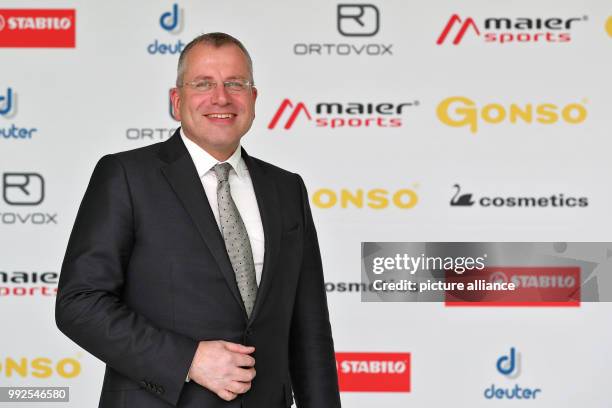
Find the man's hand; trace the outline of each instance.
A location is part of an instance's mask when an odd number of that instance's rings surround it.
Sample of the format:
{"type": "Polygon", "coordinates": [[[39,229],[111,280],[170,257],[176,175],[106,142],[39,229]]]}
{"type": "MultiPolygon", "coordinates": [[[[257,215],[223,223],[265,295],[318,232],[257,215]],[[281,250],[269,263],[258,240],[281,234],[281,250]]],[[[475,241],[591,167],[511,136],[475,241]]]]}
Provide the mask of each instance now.
{"type": "Polygon", "coordinates": [[[254,347],[219,340],[215,341],[200,341],[188,374],[190,379],[213,392],[226,401],[231,401],[239,394],[247,392],[251,387],[251,382],[255,376],[255,359],[249,355],[255,351],[254,347]]]}

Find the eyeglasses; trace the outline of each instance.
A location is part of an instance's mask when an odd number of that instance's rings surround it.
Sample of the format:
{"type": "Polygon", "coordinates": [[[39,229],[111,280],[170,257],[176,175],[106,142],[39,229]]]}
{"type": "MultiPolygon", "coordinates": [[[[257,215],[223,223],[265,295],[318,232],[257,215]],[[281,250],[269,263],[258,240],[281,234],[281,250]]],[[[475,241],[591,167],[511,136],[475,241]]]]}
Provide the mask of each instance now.
{"type": "MultiPolygon", "coordinates": [[[[238,79],[231,80],[223,81],[224,90],[231,94],[240,94],[245,92],[249,89],[255,85],[248,80],[238,79]]],[[[187,85],[188,86],[197,92],[202,93],[210,92],[212,89],[216,88],[218,83],[214,81],[206,79],[193,80],[195,81],[186,82],[179,86],[180,87],[187,85]]]]}

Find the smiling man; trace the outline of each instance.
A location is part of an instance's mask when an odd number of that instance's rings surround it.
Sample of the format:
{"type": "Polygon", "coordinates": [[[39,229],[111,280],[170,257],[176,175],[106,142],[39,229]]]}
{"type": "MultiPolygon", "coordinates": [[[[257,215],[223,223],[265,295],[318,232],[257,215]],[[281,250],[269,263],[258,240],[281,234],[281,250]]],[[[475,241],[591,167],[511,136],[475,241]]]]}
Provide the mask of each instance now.
{"type": "Polygon", "coordinates": [[[177,85],[172,94],[173,109],[182,126],[167,142],[104,157],[97,164],[79,210],[64,259],[56,304],[56,320],[59,328],[70,338],[107,364],[99,407],[246,407],[261,408],[290,407],[293,402],[293,389],[298,408],[340,408],[335,359],[318,244],[304,184],[299,176],[252,157],[241,148],[240,141],[253,124],[257,91],[254,87],[252,63],[248,52],[238,40],[222,32],[201,35],[186,46],[179,59],[177,85]]]}

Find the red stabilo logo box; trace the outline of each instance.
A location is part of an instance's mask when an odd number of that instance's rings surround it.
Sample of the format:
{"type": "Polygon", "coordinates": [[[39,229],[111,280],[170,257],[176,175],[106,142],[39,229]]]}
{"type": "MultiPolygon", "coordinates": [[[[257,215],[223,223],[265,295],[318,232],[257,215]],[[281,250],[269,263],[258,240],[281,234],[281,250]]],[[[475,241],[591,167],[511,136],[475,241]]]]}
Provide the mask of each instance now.
{"type": "Polygon", "coordinates": [[[74,9],[0,9],[0,47],[9,48],[74,48],[76,42],[75,38],[76,28],[76,15],[74,9]]]}
{"type": "Polygon", "coordinates": [[[489,266],[480,271],[476,270],[459,275],[450,270],[445,272],[447,282],[463,283],[464,287],[469,289],[471,284],[473,290],[446,290],[445,295],[445,306],[503,306],[544,307],[556,306],[561,307],[579,307],[581,302],[581,291],[580,268],[571,266],[552,266],[548,267],[538,266],[489,266]],[[492,290],[485,287],[493,283],[514,284],[515,290],[492,290]]]}
{"type": "Polygon", "coordinates": [[[411,392],[411,380],[410,369],[411,353],[365,352],[337,352],[336,359],[340,391],[345,392],[411,392]]]}

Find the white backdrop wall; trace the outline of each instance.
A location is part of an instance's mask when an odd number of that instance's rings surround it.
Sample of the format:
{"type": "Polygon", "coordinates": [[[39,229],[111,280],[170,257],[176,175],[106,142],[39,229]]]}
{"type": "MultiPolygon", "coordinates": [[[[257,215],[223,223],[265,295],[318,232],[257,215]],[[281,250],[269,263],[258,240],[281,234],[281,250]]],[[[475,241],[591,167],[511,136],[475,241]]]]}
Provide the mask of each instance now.
{"type": "MultiPolygon", "coordinates": [[[[541,388],[537,399],[511,402],[541,407],[608,407],[612,306],[607,303],[584,303],[578,308],[447,308],[443,304],[361,303],[359,291],[342,290],[346,283],[360,281],[360,241],[611,241],[611,137],[612,8],[607,1],[440,1],[431,3],[382,0],[351,7],[340,1],[104,1],[3,1],[0,5],[0,62],[0,137],[0,169],[4,194],[0,202],[0,272],[9,277],[0,282],[0,386],[70,386],[71,407],[97,406],[104,365],[63,336],[55,327],[53,294],[72,223],[95,163],[103,155],[166,140],[177,125],[169,113],[168,92],[174,83],[178,53],[159,53],[161,43],[173,50],[202,32],[225,31],[242,40],[253,57],[258,96],[254,126],[242,142],[250,154],[302,174],[308,187],[322,250],[336,351],[409,353],[409,365],[399,376],[410,381],[409,391],[341,393],[344,407],[508,406],[509,401],[484,398],[484,390],[489,386],[541,388]],[[6,9],[75,9],[75,47],[58,48],[5,46],[10,26],[6,9]],[[586,199],[586,205],[525,207],[493,206],[451,207],[455,184],[475,197],[558,197],[586,199]],[[522,355],[519,379],[505,378],[494,366],[513,346],[522,355]],[[24,181],[7,173],[28,173],[28,191],[39,195],[42,177],[45,195],[37,205],[14,204],[38,200],[15,187],[24,181]],[[160,17],[177,7],[176,27],[169,31],[160,25],[160,17]],[[35,130],[28,139],[8,138],[12,126],[35,130]],[[339,103],[350,112],[316,112],[321,103],[339,103]],[[358,104],[378,104],[382,113],[354,113],[358,104]],[[487,18],[509,19],[511,28],[486,27],[487,18]],[[533,118],[511,120],[512,112],[531,108],[533,118]],[[366,196],[361,205],[341,200],[347,193],[366,196]],[[459,17],[439,45],[437,41],[454,14],[459,17]],[[286,99],[291,102],[272,129],[271,122],[286,99]],[[309,114],[300,109],[288,130],[284,128],[300,102],[309,114]],[[349,16],[362,12],[363,27],[349,16]],[[10,280],[25,271],[28,282],[10,280]],[[46,282],[32,282],[44,272],[46,282]],[[368,192],[372,193],[386,200],[367,198],[368,192]],[[391,198],[398,191],[399,205],[391,198]]],[[[602,263],[608,254],[595,254],[602,263]]]]}

